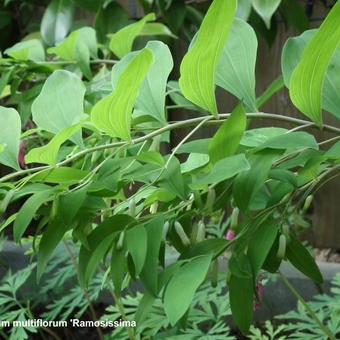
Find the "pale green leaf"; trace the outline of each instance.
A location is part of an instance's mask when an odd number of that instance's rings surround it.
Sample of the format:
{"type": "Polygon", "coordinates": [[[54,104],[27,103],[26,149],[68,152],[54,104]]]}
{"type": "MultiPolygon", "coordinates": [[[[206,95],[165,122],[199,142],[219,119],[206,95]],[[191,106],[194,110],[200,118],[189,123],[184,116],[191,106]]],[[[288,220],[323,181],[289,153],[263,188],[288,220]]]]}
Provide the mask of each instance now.
{"type": "Polygon", "coordinates": [[[340,4],[338,1],[334,6],[322,24],[313,38],[304,50],[300,62],[294,71],[290,81],[290,97],[296,107],[318,125],[321,126],[323,121],[322,116],[322,100],[323,88],[326,77],[327,70],[333,56],[340,42],[340,27],[339,23],[340,9],[340,4]]]}
{"type": "Polygon", "coordinates": [[[41,42],[40,41],[36,39],[31,39],[33,40],[28,40],[20,42],[9,48],[4,51],[4,53],[10,56],[15,59],[20,60],[25,60],[23,61],[29,60],[38,62],[40,61],[44,61],[45,59],[45,52],[41,42]]]}
{"type": "Polygon", "coordinates": [[[251,0],[252,2],[253,7],[255,10],[263,20],[265,23],[267,28],[270,29],[271,23],[271,19],[281,2],[281,0],[251,0]]]}
{"type": "Polygon", "coordinates": [[[232,23],[236,10],[237,4],[237,0],[215,0],[211,5],[203,21],[193,46],[184,57],[180,69],[181,76],[179,82],[181,90],[184,96],[192,102],[213,114],[217,116],[217,108],[215,96],[215,73],[221,57],[232,23]]]}
{"type": "Polygon", "coordinates": [[[81,123],[73,126],[66,128],[53,137],[49,143],[41,147],[35,148],[29,151],[29,152],[25,157],[25,161],[27,164],[32,163],[39,163],[51,165],[56,165],[58,153],[61,146],[65,141],[69,139],[76,133],[81,129],[81,123]]]}
{"type": "Polygon", "coordinates": [[[239,18],[244,20],[247,21],[251,13],[252,5],[252,0],[238,0],[238,4],[236,16],[239,18]]]}
{"type": "Polygon", "coordinates": [[[209,156],[205,154],[195,153],[191,153],[185,163],[181,164],[181,172],[184,173],[190,172],[196,169],[200,168],[205,165],[209,162],[209,156]]]}
{"type": "Polygon", "coordinates": [[[149,49],[143,49],[136,55],[121,75],[112,94],[99,101],[93,108],[91,114],[91,118],[96,127],[102,131],[113,137],[118,137],[125,140],[130,140],[131,114],[140,90],[140,88],[153,62],[153,52],[149,49]]]}
{"type": "MultiPolygon", "coordinates": [[[[166,123],[165,110],[165,98],[167,79],[173,67],[173,62],[171,53],[167,45],[159,41],[150,41],[145,47],[153,51],[154,58],[154,62],[150,68],[145,80],[143,82],[141,86],[139,95],[138,95],[135,108],[145,114],[152,116],[162,123],[166,123]]],[[[115,88],[120,76],[137,53],[138,52],[132,52],[124,57],[123,59],[112,68],[112,78],[113,88],[115,88]]]]}
{"type": "Polygon", "coordinates": [[[255,112],[257,111],[256,103],[255,84],[255,68],[257,52],[257,37],[252,27],[241,19],[235,18],[233,22],[227,42],[225,44],[223,51],[216,73],[216,84],[235,95],[240,101],[242,101],[248,110],[255,112]]]}
{"type": "MultiPolygon", "coordinates": [[[[85,87],[79,77],[72,73],[64,70],[58,70],[49,76],[44,85],[41,92],[32,105],[32,114],[34,122],[41,128],[55,134],[67,128],[80,122],[80,121],[84,116],[83,100],[84,102],[85,87]]],[[[77,144],[81,145],[81,131],[71,138],[77,144]]]]}
{"type": "Polygon", "coordinates": [[[179,319],[183,316],[189,307],[194,297],[195,292],[205,279],[211,260],[211,255],[205,255],[193,259],[179,268],[170,279],[168,284],[166,287],[164,295],[164,310],[171,324],[175,325],[179,319]]]}
{"type": "Polygon", "coordinates": [[[132,50],[132,46],[135,39],[142,31],[145,24],[150,21],[155,21],[156,17],[154,13],[150,13],[140,20],[123,28],[114,34],[112,35],[109,46],[111,51],[118,57],[121,58],[127,54],[132,50]]]}
{"type": "Polygon", "coordinates": [[[21,130],[21,122],[20,117],[18,113],[15,109],[2,107],[0,105],[0,127],[1,125],[0,134],[0,143],[3,147],[3,150],[0,154],[0,163],[15,169],[19,169],[18,159],[19,151],[20,140],[21,130]]]}
{"type": "Polygon", "coordinates": [[[171,31],[167,26],[161,23],[146,23],[143,28],[140,34],[141,35],[152,35],[150,36],[163,35],[168,36],[173,38],[177,38],[171,31]]]}
{"type": "Polygon", "coordinates": [[[73,4],[71,0],[52,0],[46,9],[41,22],[40,32],[45,42],[50,46],[60,42],[63,40],[69,31],[72,25],[74,8],[73,4]]]}
{"type": "MultiPolygon", "coordinates": [[[[340,118],[340,98],[339,94],[340,90],[340,83],[338,75],[340,71],[340,49],[338,48],[332,58],[327,70],[326,77],[323,88],[322,103],[322,108],[327,111],[340,118]]],[[[289,87],[291,75],[298,64],[305,48],[315,35],[318,30],[315,29],[309,30],[297,37],[291,38],[288,39],[284,47],[282,55],[282,68],[285,84],[288,88],[289,87]]]]}

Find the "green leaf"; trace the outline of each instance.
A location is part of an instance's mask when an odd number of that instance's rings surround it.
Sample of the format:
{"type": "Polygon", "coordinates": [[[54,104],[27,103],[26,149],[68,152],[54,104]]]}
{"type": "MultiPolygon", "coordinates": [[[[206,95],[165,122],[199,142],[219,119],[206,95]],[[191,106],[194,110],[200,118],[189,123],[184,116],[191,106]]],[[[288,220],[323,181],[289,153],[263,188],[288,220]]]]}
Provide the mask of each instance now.
{"type": "Polygon", "coordinates": [[[54,192],[54,189],[49,189],[35,194],[28,198],[19,211],[13,227],[14,238],[16,242],[19,242],[22,236],[31,222],[40,206],[50,200],[54,192]]]}
{"type": "Polygon", "coordinates": [[[191,154],[189,153],[204,154],[208,154],[209,152],[208,148],[211,141],[211,138],[208,138],[204,139],[199,139],[188,142],[182,145],[177,149],[176,153],[179,154],[186,153],[191,154]]]}
{"type": "MultiPolygon", "coordinates": [[[[64,70],[57,70],[47,78],[41,92],[32,105],[32,113],[33,119],[37,126],[45,130],[55,134],[60,132],[65,129],[80,122],[84,117],[83,100],[84,102],[85,87],[79,77],[72,73],[64,70]]],[[[82,145],[81,133],[80,131],[70,139],[79,145],[82,145]]]]}
{"type": "Polygon", "coordinates": [[[209,153],[212,164],[220,160],[229,156],[232,156],[237,150],[242,137],[244,132],[246,128],[246,116],[244,111],[242,108],[238,110],[236,109],[231,115],[221,126],[215,134],[211,141],[209,145],[209,153]]]}
{"type": "Polygon", "coordinates": [[[243,278],[232,275],[228,284],[229,288],[230,305],[231,307],[233,319],[243,334],[246,334],[248,331],[253,319],[253,295],[254,297],[253,278],[243,278]]]}
{"type": "Polygon", "coordinates": [[[195,153],[191,153],[186,161],[186,162],[181,164],[181,172],[183,173],[187,173],[202,167],[202,166],[206,165],[209,161],[209,156],[205,154],[195,153]]]}
{"type": "Polygon", "coordinates": [[[21,122],[19,114],[16,110],[11,108],[7,108],[0,106],[0,126],[2,127],[0,130],[0,143],[4,148],[0,155],[0,163],[18,170],[19,168],[18,160],[20,140],[21,130],[21,122]]]}
{"type": "Polygon", "coordinates": [[[177,38],[171,31],[167,26],[161,23],[146,23],[143,28],[140,34],[140,35],[153,36],[161,35],[168,36],[173,38],[177,38]]]}
{"type": "MultiPolygon", "coordinates": [[[[153,52],[154,58],[154,62],[151,66],[147,75],[141,86],[139,94],[136,102],[135,109],[153,117],[164,124],[166,122],[165,111],[165,103],[167,79],[173,67],[173,63],[171,53],[167,45],[159,41],[151,41],[145,46],[153,52]]],[[[133,58],[134,58],[137,52],[132,52],[127,55],[118,63],[112,68],[112,78],[113,88],[116,88],[119,78],[133,58]]]]}
{"type": "Polygon", "coordinates": [[[58,133],[58,134],[54,136],[50,142],[44,146],[32,149],[25,157],[25,161],[27,164],[32,163],[39,163],[51,165],[55,165],[57,162],[57,158],[59,150],[61,146],[65,141],[69,139],[77,132],[81,129],[81,123],[73,126],[66,128],[58,133]]]}
{"type": "Polygon", "coordinates": [[[304,50],[300,62],[294,71],[290,81],[290,96],[292,101],[296,107],[318,125],[321,126],[323,121],[322,116],[322,98],[323,88],[326,76],[327,69],[333,56],[340,42],[340,26],[338,20],[340,13],[340,3],[336,3],[328,15],[311,41],[304,50]]]}
{"type": "Polygon", "coordinates": [[[249,17],[251,12],[252,6],[251,0],[238,0],[238,4],[236,16],[246,21],[247,21],[249,17]]]}
{"type": "Polygon", "coordinates": [[[91,78],[90,61],[90,57],[95,58],[97,57],[97,44],[96,33],[94,29],[90,27],[84,27],[72,32],[64,41],[55,47],[48,49],[48,53],[52,53],[58,56],[63,59],[73,61],[77,61],[80,68],[83,73],[87,78],[91,78]]]}
{"type": "Polygon", "coordinates": [[[70,185],[78,182],[84,179],[88,175],[88,171],[83,170],[75,168],[67,167],[59,167],[52,169],[47,169],[36,174],[32,176],[30,180],[33,182],[39,182],[57,184],[61,184],[61,183],[70,185]]]}
{"type": "Polygon", "coordinates": [[[52,0],[46,9],[41,22],[40,32],[45,42],[50,46],[60,42],[63,40],[69,31],[72,25],[74,8],[73,3],[69,0],[52,0]]]}
{"type": "Polygon", "coordinates": [[[276,136],[269,139],[262,144],[258,146],[258,149],[268,148],[277,149],[297,150],[307,148],[318,150],[318,145],[313,135],[305,132],[297,131],[299,132],[291,132],[276,136]]]}
{"type": "Polygon", "coordinates": [[[318,267],[310,253],[300,242],[294,234],[290,234],[290,239],[287,245],[286,256],[290,263],[301,272],[316,282],[321,284],[323,281],[322,275],[318,267]]]}
{"type": "Polygon", "coordinates": [[[253,7],[257,13],[258,13],[265,23],[268,30],[270,29],[271,23],[271,19],[281,2],[281,0],[251,0],[252,2],[253,7]]]}
{"type": "Polygon", "coordinates": [[[247,170],[251,168],[244,154],[239,154],[234,156],[228,157],[217,162],[212,169],[208,174],[196,179],[191,186],[194,187],[211,184],[214,183],[218,183],[225,180],[233,177],[239,173],[247,170]]]}
{"type": "Polygon", "coordinates": [[[83,246],[81,247],[79,255],[79,281],[82,286],[87,286],[88,282],[93,276],[97,269],[99,264],[103,259],[105,255],[111,247],[114,240],[118,233],[122,231],[128,227],[133,225],[135,221],[130,215],[115,215],[106,220],[94,229],[88,237],[88,249],[83,246]]]}
{"type": "Polygon", "coordinates": [[[118,250],[114,247],[113,247],[111,260],[110,273],[113,283],[115,291],[115,293],[119,296],[121,295],[122,285],[127,272],[127,263],[126,252],[125,248],[118,250]]]}
{"type": "Polygon", "coordinates": [[[139,275],[143,267],[145,260],[147,252],[147,231],[143,225],[139,225],[133,228],[132,228],[126,232],[126,239],[127,249],[131,256],[134,262],[135,270],[136,275],[139,275]]]}
{"type": "Polygon", "coordinates": [[[211,255],[205,255],[193,259],[179,268],[170,279],[164,293],[164,310],[172,326],[175,325],[178,321],[185,313],[189,307],[193,299],[195,293],[199,286],[201,285],[205,278],[209,268],[211,260],[211,255]]]}
{"type": "Polygon", "coordinates": [[[51,256],[56,248],[63,238],[65,234],[70,228],[74,218],[84,201],[86,196],[86,190],[79,190],[72,193],[70,193],[62,197],[60,200],[56,218],[50,222],[46,230],[43,234],[41,240],[39,244],[38,259],[37,270],[37,277],[39,281],[41,277],[51,256]]]}
{"type": "Polygon", "coordinates": [[[148,22],[153,21],[157,18],[154,13],[150,13],[139,21],[124,27],[116,33],[112,35],[109,46],[111,51],[118,57],[121,58],[127,54],[132,50],[132,46],[135,39],[141,32],[144,26],[148,22]]]}
{"type": "Polygon", "coordinates": [[[187,188],[187,187],[184,182],[181,172],[180,164],[177,158],[173,157],[168,165],[165,169],[161,177],[160,182],[160,186],[175,194],[177,196],[184,200],[186,198],[187,188]]]}
{"type": "Polygon", "coordinates": [[[126,68],[118,80],[117,85],[113,93],[96,103],[91,112],[91,118],[96,127],[113,137],[118,137],[125,140],[130,140],[131,114],[134,105],[138,96],[140,88],[153,62],[153,52],[149,49],[142,49],[134,58],[126,68]]]}
{"type": "Polygon", "coordinates": [[[248,171],[241,172],[234,181],[233,188],[233,196],[236,204],[243,212],[247,211],[250,207],[250,203],[258,191],[264,184],[267,179],[269,171],[271,167],[274,160],[278,154],[278,152],[274,150],[267,149],[255,154],[249,156],[249,160],[251,167],[248,171]]]}
{"type": "Polygon", "coordinates": [[[25,60],[23,61],[29,60],[38,62],[40,61],[44,61],[45,59],[45,52],[43,47],[40,41],[36,39],[31,39],[33,40],[28,40],[20,42],[9,48],[4,51],[4,53],[10,56],[15,59],[20,60],[25,60]]]}
{"type": "Polygon", "coordinates": [[[215,73],[219,63],[232,23],[236,10],[237,4],[237,0],[216,0],[211,4],[198,32],[196,40],[194,44],[184,57],[180,69],[181,76],[179,82],[182,93],[188,99],[195,104],[216,116],[218,111],[215,96],[215,73]]]}
{"type": "Polygon", "coordinates": [[[225,44],[219,64],[216,71],[216,84],[234,95],[243,102],[247,109],[253,112],[257,111],[256,103],[255,84],[255,68],[257,52],[257,38],[255,32],[251,26],[241,19],[235,18],[233,22],[227,42],[225,44]]]}
{"type": "Polygon", "coordinates": [[[255,233],[251,238],[249,243],[248,250],[247,254],[251,264],[253,272],[254,277],[258,277],[257,276],[265,261],[267,256],[271,249],[275,241],[278,231],[279,225],[277,221],[266,221],[260,226],[258,228],[255,233]]]}
{"type": "MultiPolygon", "coordinates": [[[[328,67],[323,88],[322,101],[322,108],[327,111],[340,118],[340,98],[338,94],[340,90],[340,83],[338,75],[340,68],[340,49],[337,49],[328,67]]],[[[282,57],[282,69],[284,77],[285,85],[289,87],[291,77],[293,72],[302,56],[304,50],[308,44],[316,34],[317,30],[313,29],[314,30],[309,30],[300,35],[300,36],[288,39],[284,47],[282,57]]]]}
{"type": "Polygon", "coordinates": [[[159,255],[162,239],[163,230],[164,222],[164,218],[165,217],[161,216],[154,219],[148,223],[145,227],[147,234],[147,251],[145,260],[143,268],[140,274],[140,277],[147,290],[155,296],[157,296],[159,290],[158,285],[158,271],[159,255]]]}

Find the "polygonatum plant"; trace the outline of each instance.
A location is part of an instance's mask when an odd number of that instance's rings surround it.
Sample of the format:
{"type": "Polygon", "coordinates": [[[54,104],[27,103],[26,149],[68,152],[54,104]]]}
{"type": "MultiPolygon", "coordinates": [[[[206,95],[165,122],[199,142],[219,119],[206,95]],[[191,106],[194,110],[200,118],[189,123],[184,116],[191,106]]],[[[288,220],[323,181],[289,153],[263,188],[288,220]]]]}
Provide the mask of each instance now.
{"type": "MultiPolygon", "coordinates": [[[[221,260],[228,256],[228,270],[224,274],[228,284],[232,314],[239,329],[246,334],[253,320],[254,306],[259,298],[258,281],[263,272],[277,273],[282,262],[287,261],[317,283],[322,283],[322,275],[312,256],[300,241],[296,232],[315,192],[340,173],[340,128],[324,123],[324,116],[330,114],[340,118],[340,100],[338,76],[340,65],[340,2],[335,5],[319,28],[288,40],[282,53],[282,74],[263,94],[257,96],[255,74],[257,39],[252,26],[236,16],[237,0],[213,0],[180,65],[180,79],[169,78],[173,65],[172,53],[164,42],[150,39],[141,49],[133,49],[135,40],[148,23],[158,24],[153,13],[113,34],[107,45],[97,44],[96,31],[86,26],[72,32],[55,46],[46,49],[39,39],[24,40],[5,51],[0,65],[5,83],[2,96],[5,106],[0,107],[0,161],[8,171],[0,180],[2,230],[11,226],[16,242],[29,232],[35,235],[34,249],[38,260],[37,270],[39,279],[55,249],[67,233],[80,247],[78,260],[79,284],[84,288],[99,270],[112,282],[118,307],[125,290],[134,280],[142,283],[144,296],[136,313],[137,324],[150,309],[157,298],[162,298],[165,314],[171,324],[183,323],[198,288],[205,282],[216,278],[221,260]],[[306,118],[260,112],[261,107],[284,86],[288,87],[291,100],[306,118]],[[216,86],[235,96],[240,102],[230,113],[221,113],[215,95],[216,86]],[[175,107],[193,111],[191,119],[172,121],[168,112],[175,107]],[[290,129],[274,126],[253,128],[256,119],[289,123],[290,129]],[[207,138],[195,139],[195,132],[215,125],[217,132],[207,138]],[[186,127],[186,135],[171,149],[171,134],[186,127]],[[335,135],[330,139],[318,141],[313,134],[319,128],[335,135]]],[[[135,338],[138,327],[129,333],[131,339],[135,338]]]]}

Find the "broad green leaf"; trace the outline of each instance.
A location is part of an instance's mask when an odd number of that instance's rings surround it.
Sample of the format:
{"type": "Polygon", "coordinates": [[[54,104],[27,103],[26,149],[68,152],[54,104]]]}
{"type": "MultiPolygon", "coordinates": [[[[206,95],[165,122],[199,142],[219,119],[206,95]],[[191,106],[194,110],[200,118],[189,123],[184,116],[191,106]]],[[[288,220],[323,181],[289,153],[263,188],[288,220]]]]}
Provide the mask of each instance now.
{"type": "Polygon", "coordinates": [[[20,60],[29,60],[38,62],[40,61],[44,61],[45,59],[45,52],[41,42],[40,41],[36,39],[31,39],[33,40],[28,40],[20,42],[9,48],[4,51],[4,53],[10,56],[15,59],[20,60]]]}
{"type": "Polygon", "coordinates": [[[308,250],[302,245],[295,235],[290,234],[290,238],[287,247],[286,254],[287,258],[291,264],[301,272],[316,282],[321,284],[323,281],[322,275],[315,261],[308,250]]]}
{"type": "Polygon", "coordinates": [[[43,38],[47,45],[51,46],[62,41],[65,37],[69,31],[72,25],[74,8],[73,4],[71,0],[52,0],[46,9],[42,19],[41,24],[40,31],[43,38]]]}
{"type": "Polygon", "coordinates": [[[267,29],[270,29],[271,23],[271,19],[281,2],[281,0],[251,0],[252,2],[253,7],[263,20],[265,22],[267,29]]]}
{"type": "Polygon", "coordinates": [[[118,137],[125,140],[130,140],[131,114],[134,105],[138,96],[140,88],[153,62],[153,52],[149,49],[143,49],[138,53],[122,73],[112,94],[99,101],[93,108],[91,114],[91,118],[96,127],[113,137],[118,137]]]}
{"type": "MultiPolygon", "coordinates": [[[[80,122],[84,115],[83,100],[84,102],[85,87],[79,77],[72,73],[64,70],[57,70],[47,78],[41,92],[32,105],[32,113],[33,119],[37,126],[52,133],[56,134],[65,129],[80,122]]],[[[70,139],[80,145],[82,144],[81,133],[80,131],[70,139]]]]}
{"type": "Polygon", "coordinates": [[[121,58],[127,54],[132,50],[132,46],[135,39],[141,32],[144,26],[148,22],[153,21],[157,18],[154,13],[150,13],[139,21],[124,27],[116,33],[112,35],[109,46],[111,51],[118,57],[121,58]]]}
{"type": "MultiPolygon", "coordinates": [[[[327,70],[326,76],[323,88],[322,101],[322,108],[327,111],[340,118],[340,96],[338,95],[340,90],[340,83],[338,75],[340,68],[340,49],[338,48],[332,58],[327,70]]],[[[315,29],[309,30],[297,37],[291,38],[288,39],[284,47],[282,55],[282,70],[286,87],[289,87],[291,77],[294,70],[298,64],[305,48],[315,35],[318,30],[315,29]]]]}
{"type": "Polygon", "coordinates": [[[167,26],[161,23],[146,23],[143,28],[140,34],[141,35],[149,35],[153,36],[162,35],[168,36],[173,38],[177,38],[171,31],[167,26]]]}
{"type": "Polygon", "coordinates": [[[250,203],[256,194],[258,190],[262,187],[267,179],[269,171],[271,168],[273,162],[279,153],[276,150],[266,149],[261,152],[250,155],[248,159],[251,167],[248,171],[241,172],[235,179],[233,185],[233,196],[236,204],[243,212],[247,211],[250,207],[250,203]]]}
{"type": "Polygon", "coordinates": [[[47,169],[36,174],[31,177],[31,182],[38,182],[60,184],[60,183],[72,185],[84,179],[88,175],[88,171],[83,170],[75,168],[67,167],[57,167],[52,169],[47,169]]]}
{"type": "Polygon", "coordinates": [[[110,273],[113,283],[115,291],[115,293],[119,296],[121,295],[122,285],[128,269],[127,266],[126,250],[124,248],[119,250],[114,247],[113,247],[111,260],[110,273]]]}
{"type": "Polygon", "coordinates": [[[19,211],[13,227],[14,238],[18,243],[22,236],[31,222],[40,206],[47,202],[51,199],[55,189],[48,189],[48,190],[37,193],[28,198],[19,211]]]}
{"type": "Polygon", "coordinates": [[[248,250],[247,254],[251,264],[253,272],[254,277],[258,277],[257,276],[265,261],[267,256],[271,249],[274,243],[278,233],[279,224],[275,220],[274,222],[270,221],[266,221],[257,229],[255,233],[252,237],[249,243],[248,250]]]}
{"type": "Polygon", "coordinates": [[[60,198],[58,205],[58,209],[56,218],[49,223],[47,230],[43,234],[39,246],[38,256],[37,275],[39,281],[41,277],[51,256],[58,245],[62,240],[65,234],[71,227],[75,216],[79,210],[85,199],[86,195],[86,190],[79,190],[72,193],[70,193],[60,198]]]}
{"type": "Polygon", "coordinates": [[[239,154],[237,155],[231,156],[221,160],[216,163],[210,172],[202,177],[198,178],[193,182],[191,186],[194,187],[211,184],[214,183],[218,183],[225,180],[233,177],[239,173],[248,170],[250,166],[244,154],[239,154]]]}
{"type": "Polygon", "coordinates": [[[228,260],[228,265],[230,273],[234,276],[236,276],[239,278],[252,278],[253,275],[250,261],[248,257],[244,252],[234,251],[229,261],[228,260]]]}
{"type": "Polygon", "coordinates": [[[269,139],[262,144],[258,146],[258,149],[268,148],[277,149],[297,150],[306,148],[310,148],[318,150],[318,145],[313,135],[309,134],[305,132],[297,131],[299,132],[291,132],[276,136],[269,139]]]}
{"type": "Polygon", "coordinates": [[[212,258],[211,255],[205,255],[193,259],[179,268],[171,278],[164,292],[164,310],[171,324],[175,325],[178,321],[185,313],[190,306],[196,291],[206,277],[210,264],[212,258]]]}
{"type": "Polygon", "coordinates": [[[195,244],[187,250],[181,254],[180,259],[187,259],[195,257],[202,255],[213,254],[213,258],[218,257],[221,253],[225,252],[224,251],[230,242],[225,239],[219,238],[211,238],[195,244]]]}
{"type": "Polygon", "coordinates": [[[111,247],[116,236],[130,225],[132,226],[136,221],[130,216],[126,215],[114,215],[103,222],[94,229],[88,237],[88,248],[82,246],[79,255],[79,281],[82,286],[86,286],[96,271],[100,262],[102,261],[105,255],[111,247]]]}
{"type": "Polygon", "coordinates": [[[29,152],[25,157],[25,161],[27,164],[32,163],[39,163],[51,165],[55,165],[57,162],[57,158],[59,150],[61,146],[65,141],[69,139],[76,133],[81,129],[81,123],[73,126],[66,128],[53,137],[49,143],[41,147],[35,148],[29,151],[29,152]]]}
{"type": "Polygon", "coordinates": [[[181,172],[184,173],[190,172],[196,169],[200,168],[205,165],[209,162],[209,156],[205,154],[195,153],[191,153],[185,163],[181,164],[181,172]]]}
{"type": "Polygon", "coordinates": [[[141,162],[158,165],[163,166],[165,163],[164,157],[158,152],[156,151],[146,151],[141,154],[136,156],[136,159],[141,162]]]}
{"type": "Polygon", "coordinates": [[[16,110],[11,108],[7,108],[0,106],[0,127],[1,125],[0,134],[0,143],[3,147],[3,150],[0,154],[0,163],[18,170],[19,168],[18,160],[20,140],[21,130],[21,122],[19,114],[16,110]]]}
{"type": "Polygon", "coordinates": [[[246,116],[244,110],[241,108],[235,110],[231,115],[221,126],[215,134],[211,141],[209,145],[209,153],[212,163],[216,163],[218,161],[222,159],[233,155],[237,150],[243,134],[246,128],[246,116]]]}
{"type": "Polygon", "coordinates": [[[145,260],[143,268],[140,274],[140,277],[147,290],[155,296],[157,296],[159,290],[158,283],[158,271],[159,255],[162,239],[163,230],[164,222],[164,218],[161,216],[154,219],[148,223],[145,227],[147,234],[147,251],[145,260]]]}
{"type": "Polygon", "coordinates": [[[143,225],[139,225],[132,228],[126,232],[126,239],[127,249],[131,256],[133,260],[135,269],[135,275],[139,275],[143,267],[145,260],[147,252],[147,231],[143,225]]]}
{"type": "Polygon", "coordinates": [[[166,189],[182,199],[186,199],[187,190],[187,186],[186,186],[181,173],[180,163],[176,157],[173,157],[167,167],[166,167],[160,180],[160,186],[166,189]]]}
{"type": "MultiPolygon", "coordinates": [[[[154,58],[154,62],[151,66],[147,75],[141,86],[139,94],[136,102],[135,109],[140,111],[144,114],[150,115],[162,123],[166,123],[165,110],[165,103],[167,79],[173,67],[173,62],[170,50],[165,44],[159,41],[151,41],[145,46],[153,52],[154,58]]],[[[132,52],[127,55],[118,63],[112,68],[112,78],[113,88],[115,89],[118,81],[121,75],[138,52],[132,52]]]]}
{"type": "Polygon", "coordinates": [[[192,47],[183,58],[180,69],[181,76],[179,82],[180,87],[182,92],[185,97],[195,104],[216,116],[218,112],[215,97],[215,75],[232,23],[236,10],[237,4],[237,0],[215,0],[210,6],[209,10],[205,16],[197,35],[196,41],[192,47]]]}
{"type": "Polygon", "coordinates": [[[180,146],[176,151],[177,154],[181,154],[186,153],[191,154],[189,153],[204,154],[208,154],[209,152],[208,148],[210,143],[212,139],[211,138],[207,138],[205,139],[199,139],[188,142],[180,146]]]}
{"type": "Polygon", "coordinates": [[[233,319],[243,334],[246,334],[248,331],[253,319],[253,295],[254,297],[253,278],[243,278],[232,275],[228,284],[229,288],[230,305],[231,307],[233,319]]]}
{"type": "Polygon", "coordinates": [[[97,57],[97,44],[96,33],[94,29],[90,27],[84,27],[72,32],[64,41],[55,47],[48,49],[48,53],[52,53],[58,56],[63,59],[73,61],[77,61],[80,69],[87,78],[91,78],[92,76],[90,66],[90,57],[95,58],[97,57]]]}
{"type": "Polygon", "coordinates": [[[245,132],[241,140],[240,144],[249,147],[257,147],[264,144],[267,141],[274,137],[281,136],[279,135],[283,135],[289,130],[282,128],[271,127],[267,127],[265,128],[261,128],[253,129],[245,131],[245,132]]]}
{"type": "Polygon", "coordinates": [[[225,44],[216,73],[216,84],[234,95],[240,100],[242,101],[248,111],[256,112],[257,110],[256,104],[255,83],[255,68],[257,52],[257,38],[255,32],[251,26],[241,19],[235,18],[230,31],[228,39],[225,44]]]}
{"type": "Polygon", "coordinates": [[[290,82],[290,97],[296,107],[318,125],[321,126],[323,121],[322,116],[322,97],[324,82],[325,82],[327,69],[335,52],[339,45],[340,41],[340,27],[339,23],[340,7],[339,1],[334,6],[324,21],[311,41],[304,50],[300,61],[293,73],[290,82]]]}

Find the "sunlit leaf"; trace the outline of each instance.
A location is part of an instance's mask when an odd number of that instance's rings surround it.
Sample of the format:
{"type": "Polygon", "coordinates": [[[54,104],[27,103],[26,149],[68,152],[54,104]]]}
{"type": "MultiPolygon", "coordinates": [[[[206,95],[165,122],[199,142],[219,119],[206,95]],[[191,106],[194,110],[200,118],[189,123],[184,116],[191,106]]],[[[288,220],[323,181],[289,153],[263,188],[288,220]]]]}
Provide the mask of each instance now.
{"type": "Polygon", "coordinates": [[[270,29],[271,23],[271,19],[281,2],[281,0],[251,0],[252,2],[253,7],[257,13],[258,13],[265,23],[267,28],[270,29]]]}
{"type": "Polygon", "coordinates": [[[37,61],[37,62],[46,60],[45,59],[45,52],[41,42],[40,41],[36,39],[31,39],[33,40],[28,40],[20,42],[9,48],[4,51],[4,53],[10,56],[15,59],[22,60],[26,60],[37,61]]]}
{"type": "Polygon", "coordinates": [[[215,0],[211,5],[202,23],[199,31],[197,35],[196,40],[183,59],[180,69],[181,76],[179,82],[181,90],[185,97],[195,104],[217,116],[217,108],[215,96],[215,72],[220,60],[232,23],[236,11],[237,3],[235,0],[215,0]]]}
{"type": "Polygon", "coordinates": [[[96,127],[113,137],[118,137],[125,140],[130,140],[131,114],[140,90],[140,88],[153,62],[153,52],[149,49],[144,49],[136,55],[121,75],[112,94],[99,101],[92,110],[91,114],[91,118],[96,127]]]}
{"type": "Polygon", "coordinates": [[[154,13],[150,13],[137,22],[126,26],[114,34],[112,36],[110,42],[110,49],[117,57],[121,58],[127,54],[132,50],[132,46],[135,39],[142,31],[145,24],[150,21],[154,21],[156,18],[154,13]]]}
{"type": "Polygon", "coordinates": [[[326,77],[327,69],[336,50],[340,42],[340,27],[339,23],[340,7],[339,1],[334,6],[322,24],[313,38],[304,50],[300,61],[293,73],[290,82],[290,96],[295,106],[320,127],[323,121],[322,116],[322,99],[323,87],[326,77]]]}

